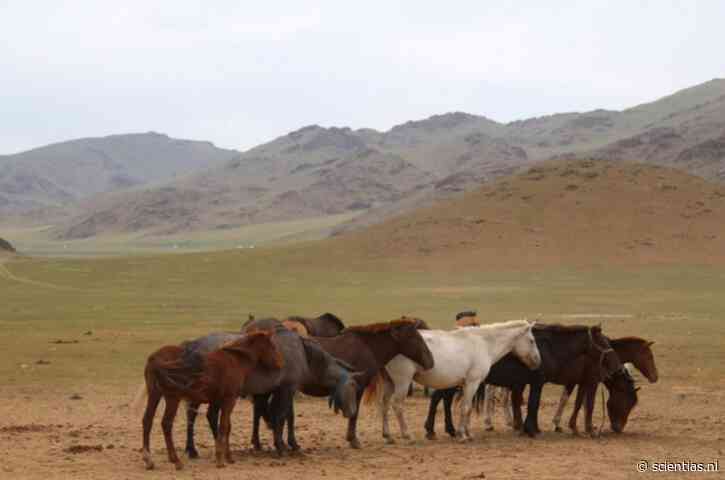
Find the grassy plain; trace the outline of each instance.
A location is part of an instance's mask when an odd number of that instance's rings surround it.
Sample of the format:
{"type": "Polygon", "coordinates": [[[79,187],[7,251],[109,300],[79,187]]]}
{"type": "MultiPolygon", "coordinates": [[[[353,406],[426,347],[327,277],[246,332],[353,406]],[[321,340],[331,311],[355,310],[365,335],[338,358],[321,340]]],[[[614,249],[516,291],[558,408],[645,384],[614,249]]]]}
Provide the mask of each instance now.
{"type": "MultiPolygon", "coordinates": [[[[485,471],[487,478],[556,477],[582,467],[588,472],[579,477],[601,478],[602,469],[609,468],[606,477],[627,478],[635,475],[634,464],[638,458],[708,460],[722,455],[723,401],[725,397],[725,295],[725,268],[700,266],[554,268],[490,271],[482,265],[453,271],[421,264],[414,268],[393,262],[371,261],[346,264],[319,247],[293,246],[173,255],[141,255],[106,258],[11,258],[0,265],[0,347],[5,361],[1,363],[0,441],[9,458],[2,471],[27,478],[165,478],[173,470],[163,462],[161,433],[155,430],[154,443],[160,470],[155,475],[143,472],[137,448],[141,438],[138,418],[129,412],[128,402],[141,381],[145,357],[157,347],[217,330],[236,330],[250,312],[259,315],[315,314],[331,310],[350,324],[388,320],[403,314],[416,315],[438,327],[449,328],[456,311],[475,307],[486,322],[525,317],[569,323],[602,323],[610,336],[639,335],[653,340],[661,379],[656,385],[643,384],[638,405],[623,436],[606,435],[597,441],[550,433],[549,421],[559,390],[551,386],[545,390],[541,440],[521,440],[500,424],[498,433],[483,433],[478,420],[474,431],[478,438],[460,457],[462,447],[448,440],[422,441],[423,399],[414,399],[408,408],[410,425],[417,439],[411,444],[383,446],[378,416],[367,410],[360,424],[365,451],[347,451],[342,435],[345,423],[323,410],[320,400],[300,400],[300,440],[308,450],[304,458],[276,461],[268,454],[247,454],[248,416],[248,405],[243,401],[236,416],[233,441],[240,464],[226,469],[220,478],[233,478],[243,471],[283,478],[319,478],[321,470],[338,478],[378,478],[423,475],[475,478],[485,471]],[[88,448],[81,455],[72,448],[88,448]]],[[[188,468],[183,478],[218,477],[210,459],[212,444],[201,428],[202,459],[188,468]]],[[[183,422],[177,421],[177,442],[181,446],[183,422]]]]}

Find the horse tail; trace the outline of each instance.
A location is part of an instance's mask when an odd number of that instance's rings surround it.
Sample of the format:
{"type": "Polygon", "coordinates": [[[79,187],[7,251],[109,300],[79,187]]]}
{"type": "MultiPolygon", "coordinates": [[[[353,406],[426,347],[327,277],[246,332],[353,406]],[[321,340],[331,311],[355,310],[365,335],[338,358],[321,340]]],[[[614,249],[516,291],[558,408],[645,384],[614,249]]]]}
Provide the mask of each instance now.
{"type": "Polygon", "coordinates": [[[141,415],[144,402],[148,396],[148,388],[145,382],[139,386],[130,405],[131,412],[135,415],[141,415]]]}
{"type": "Polygon", "coordinates": [[[473,407],[477,415],[480,415],[483,410],[485,404],[486,392],[486,388],[487,384],[482,381],[478,388],[473,397],[472,401],[473,407]]]}
{"type": "Polygon", "coordinates": [[[146,382],[147,392],[156,387],[165,392],[173,392],[185,398],[198,398],[202,387],[199,385],[193,385],[199,380],[203,373],[203,360],[200,354],[184,358],[164,359],[159,356],[154,354],[149,357],[146,367],[146,382]]]}
{"type": "Polygon", "coordinates": [[[370,381],[364,391],[362,402],[363,404],[368,405],[375,403],[381,404],[385,388],[385,379],[380,370],[370,381]]]}

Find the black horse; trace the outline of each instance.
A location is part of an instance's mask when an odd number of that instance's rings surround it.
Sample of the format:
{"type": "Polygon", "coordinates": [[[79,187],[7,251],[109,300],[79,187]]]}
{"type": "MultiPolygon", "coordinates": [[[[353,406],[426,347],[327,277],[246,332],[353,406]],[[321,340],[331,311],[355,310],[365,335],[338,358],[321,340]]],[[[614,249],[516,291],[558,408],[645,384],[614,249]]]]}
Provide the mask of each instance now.
{"type": "MultiPolygon", "coordinates": [[[[512,389],[512,399],[514,415],[514,427],[533,437],[540,432],[538,425],[538,414],[543,386],[547,382],[565,385],[571,383],[596,383],[613,378],[615,374],[622,376],[626,370],[599,327],[549,325],[537,324],[533,331],[542,360],[540,370],[530,370],[512,355],[508,355],[492,366],[485,383],[512,389]],[[522,422],[521,408],[522,392],[528,384],[530,388],[526,421],[522,422]]],[[[435,391],[431,398],[428,416],[425,423],[428,438],[435,438],[435,417],[438,403],[443,398],[446,418],[446,432],[453,436],[455,435],[451,412],[451,405],[458,388],[435,391]]],[[[624,396],[615,398],[614,404],[630,403],[632,396],[637,394],[625,384],[621,388],[610,390],[624,396]]],[[[482,383],[474,398],[474,403],[480,406],[485,398],[485,384],[482,383]]],[[[609,384],[613,386],[622,385],[622,381],[609,384]]]]}

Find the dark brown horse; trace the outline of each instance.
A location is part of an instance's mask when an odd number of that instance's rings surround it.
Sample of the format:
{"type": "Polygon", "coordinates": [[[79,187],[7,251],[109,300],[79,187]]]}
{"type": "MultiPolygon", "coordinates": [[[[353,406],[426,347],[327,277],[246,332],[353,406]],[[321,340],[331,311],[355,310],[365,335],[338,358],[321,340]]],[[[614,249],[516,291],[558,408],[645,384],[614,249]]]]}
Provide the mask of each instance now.
{"type": "MultiPolygon", "coordinates": [[[[589,374],[593,375],[592,381],[611,377],[614,373],[622,371],[622,364],[599,327],[536,324],[533,332],[542,360],[542,367],[538,370],[532,371],[512,355],[508,355],[493,365],[486,380],[488,384],[511,388],[514,411],[514,426],[531,436],[538,434],[538,414],[541,392],[546,382],[565,384],[571,379],[583,379],[583,373],[572,363],[580,357],[589,364],[597,365],[589,374]],[[521,408],[523,392],[526,385],[530,385],[527,419],[522,423],[521,408]]],[[[457,389],[436,390],[431,398],[428,417],[425,423],[428,438],[435,438],[434,424],[437,405],[443,398],[446,417],[446,430],[450,435],[455,435],[451,413],[451,404],[457,389]]],[[[485,385],[481,384],[474,398],[474,404],[481,405],[485,397],[485,385]]]]}
{"type": "MultiPolygon", "coordinates": [[[[616,339],[609,339],[611,346],[617,354],[622,363],[632,363],[652,384],[658,380],[658,373],[651,347],[654,343],[638,337],[624,337],[616,339]]],[[[563,410],[569,397],[577,385],[569,384],[564,387],[557,411],[553,420],[555,431],[561,432],[560,422],[563,410]]],[[[610,415],[612,430],[620,434],[626,425],[629,411],[626,416],[610,415]]],[[[580,396],[583,395],[580,388],[577,393],[577,401],[569,423],[572,430],[576,432],[576,421],[581,404],[580,396]]],[[[610,396],[612,395],[610,388],[610,396]]]]}
{"type": "Polygon", "coordinates": [[[216,437],[216,462],[218,467],[223,467],[225,458],[228,463],[233,463],[229,447],[230,417],[242,386],[250,374],[254,372],[258,375],[276,375],[283,363],[280,353],[271,339],[271,334],[264,332],[254,332],[224,345],[220,349],[206,355],[190,352],[181,346],[165,346],[148,357],[145,370],[146,392],[148,396],[143,422],[143,458],[147,469],[155,468],[150,453],[150,433],[155,412],[162,397],[165,401],[165,410],[162,421],[162,425],[169,461],[175,464],[177,469],[182,469],[183,465],[177,455],[173,441],[172,432],[173,424],[180,401],[187,400],[195,404],[212,403],[219,405],[221,410],[220,432],[216,437]]]}
{"type": "MultiPolygon", "coordinates": [[[[425,342],[418,331],[422,321],[414,318],[403,317],[389,322],[347,328],[337,337],[316,337],[322,348],[332,355],[348,363],[361,373],[358,382],[360,388],[357,394],[358,404],[368,384],[380,374],[386,377],[385,365],[397,355],[402,355],[421,365],[425,369],[431,369],[434,364],[433,357],[425,342]]],[[[346,438],[352,448],[361,448],[356,433],[358,413],[349,419],[346,438]]]]}

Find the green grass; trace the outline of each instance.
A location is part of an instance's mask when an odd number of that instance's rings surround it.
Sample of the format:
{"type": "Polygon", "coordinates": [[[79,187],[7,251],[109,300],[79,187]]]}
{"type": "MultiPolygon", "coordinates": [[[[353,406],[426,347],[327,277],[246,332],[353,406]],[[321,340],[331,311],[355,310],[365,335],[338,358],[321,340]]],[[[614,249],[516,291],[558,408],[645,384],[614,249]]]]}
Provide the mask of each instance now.
{"type": "Polygon", "coordinates": [[[11,227],[5,226],[0,228],[0,237],[9,239],[18,251],[29,255],[61,257],[116,256],[167,253],[184,253],[228,249],[248,249],[254,247],[286,244],[295,241],[315,240],[325,237],[331,229],[358,216],[361,212],[356,212],[295,220],[255,224],[241,227],[158,236],[146,231],[124,234],[112,234],[81,239],[64,241],[53,239],[53,226],[27,227],[11,227]]]}
{"type": "Polygon", "coordinates": [[[1,276],[0,347],[6,360],[0,364],[0,374],[6,386],[41,386],[61,389],[90,388],[94,385],[127,385],[140,380],[145,357],[157,347],[217,330],[237,330],[250,312],[259,315],[315,314],[331,310],[350,324],[390,320],[402,314],[417,315],[437,327],[450,328],[454,313],[466,308],[476,308],[485,322],[525,317],[570,323],[602,323],[611,336],[638,335],[657,341],[656,351],[670,378],[682,377],[691,380],[722,378],[725,299],[721,292],[725,281],[725,269],[693,266],[628,270],[624,269],[550,270],[531,272],[408,272],[381,262],[355,266],[327,265],[324,255],[305,257],[306,250],[293,247],[177,255],[134,256],[86,259],[16,259],[4,265],[13,277],[1,276]],[[77,344],[54,344],[54,340],[78,340],[77,344]],[[50,365],[36,365],[37,360],[51,361],[50,365]],[[589,314],[616,315],[596,318],[589,314]]]}

